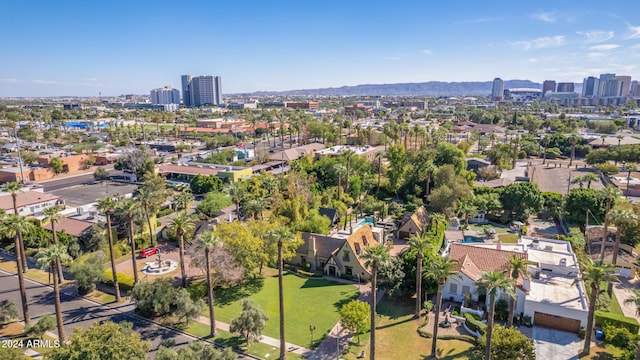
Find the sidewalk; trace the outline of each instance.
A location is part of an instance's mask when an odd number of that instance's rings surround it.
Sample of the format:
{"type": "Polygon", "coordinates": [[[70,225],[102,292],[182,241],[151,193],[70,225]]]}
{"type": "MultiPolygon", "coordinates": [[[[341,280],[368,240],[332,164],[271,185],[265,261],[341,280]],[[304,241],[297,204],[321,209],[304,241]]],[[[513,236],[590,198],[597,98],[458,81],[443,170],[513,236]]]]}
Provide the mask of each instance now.
{"type": "MultiPolygon", "coordinates": [[[[310,358],[314,351],[294,344],[293,344],[286,342],[287,351],[294,353],[310,358]]],[[[262,335],[259,342],[267,344],[274,347],[280,347],[280,339],[270,337],[262,335]]],[[[229,324],[217,321],[216,322],[216,328],[222,330],[229,332],[229,324]]],[[[210,325],[210,321],[208,317],[201,316],[195,319],[198,322],[208,325],[210,325]]]]}
{"type": "Polygon", "coordinates": [[[617,298],[621,308],[625,316],[629,317],[634,318],[640,321],[640,318],[637,313],[638,309],[636,308],[635,304],[625,304],[625,300],[631,297],[633,295],[629,289],[638,289],[638,281],[635,279],[628,279],[623,277],[619,277],[619,281],[615,283],[614,282],[613,291],[617,298]]]}

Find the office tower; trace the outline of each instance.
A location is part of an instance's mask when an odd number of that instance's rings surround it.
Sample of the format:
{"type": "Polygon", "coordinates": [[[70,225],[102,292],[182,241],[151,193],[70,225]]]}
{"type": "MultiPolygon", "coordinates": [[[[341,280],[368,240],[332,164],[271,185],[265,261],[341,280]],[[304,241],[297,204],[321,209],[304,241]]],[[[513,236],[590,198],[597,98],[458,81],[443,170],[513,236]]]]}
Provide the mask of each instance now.
{"type": "Polygon", "coordinates": [[[598,95],[599,87],[599,79],[594,77],[588,77],[583,80],[582,96],[585,97],[595,97],[598,95]]]}
{"type": "Polygon", "coordinates": [[[597,95],[598,97],[617,96],[615,95],[617,88],[617,81],[615,78],[615,74],[608,73],[606,74],[601,74],[599,80],[599,87],[597,95]]]}
{"type": "Polygon", "coordinates": [[[616,81],[617,79],[620,83],[620,92],[618,96],[626,97],[630,96],[630,94],[631,76],[616,76],[616,81]]]}
{"type": "Polygon", "coordinates": [[[217,76],[197,76],[193,77],[189,75],[182,75],[183,97],[183,103],[187,106],[192,107],[212,105],[218,105],[222,103],[222,94],[221,77],[217,76]]]}
{"type": "Polygon", "coordinates": [[[545,80],[543,83],[543,87],[542,91],[544,95],[546,93],[549,92],[555,92],[556,86],[556,82],[553,80],[545,80]]]}
{"type": "Polygon", "coordinates": [[[183,101],[183,105],[186,107],[191,107],[191,98],[189,90],[189,87],[191,82],[192,76],[190,75],[182,75],[181,78],[182,89],[183,101]]]}
{"type": "Polygon", "coordinates": [[[640,97],[640,86],[638,81],[636,80],[635,80],[631,82],[630,89],[630,96],[635,97],[640,97]]]}
{"type": "Polygon", "coordinates": [[[180,91],[169,86],[165,87],[151,90],[150,95],[152,104],[156,105],[157,104],[180,104],[180,91]]]}
{"type": "Polygon", "coordinates": [[[557,88],[557,92],[574,92],[575,87],[574,83],[560,82],[562,83],[558,83],[557,88]]]}
{"type": "Polygon", "coordinates": [[[493,81],[492,94],[492,100],[495,101],[502,101],[504,94],[504,84],[503,80],[499,78],[495,78],[493,81]]]}

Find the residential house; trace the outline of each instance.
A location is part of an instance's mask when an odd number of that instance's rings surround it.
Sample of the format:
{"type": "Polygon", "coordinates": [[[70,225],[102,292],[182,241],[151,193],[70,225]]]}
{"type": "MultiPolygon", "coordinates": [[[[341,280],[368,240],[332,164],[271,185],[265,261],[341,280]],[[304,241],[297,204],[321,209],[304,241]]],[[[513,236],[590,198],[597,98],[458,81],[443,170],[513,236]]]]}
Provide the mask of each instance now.
{"type": "MultiPolygon", "coordinates": [[[[89,221],[70,218],[60,218],[57,223],[55,227],[57,232],[63,231],[67,234],[78,238],[82,236],[91,228],[94,223],[89,221]]],[[[52,231],[52,225],[50,221],[43,228],[49,231],[52,231]]]]}
{"type": "Polygon", "coordinates": [[[319,214],[328,218],[331,220],[331,227],[339,222],[340,218],[339,212],[335,209],[331,208],[325,208],[321,207],[320,209],[319,207],[319,214]]]}
{"type": "MultiPolygon", "coordinates": [[[[18,191],[16,200],[18,211],[18,215],[27,216],[39,215],[43,212],[45,208],[56,206],[63,206],[64,202],[61,197],[45,193],[41,191],[24,191],[19,193],[18,191]]],[[[8,193],[2,193],[5,195],[0,195],[0,209],[5,211],[6,214],[13,214],[14,212],[12,195],[8,193]]]]}
{"type": "Polygon", "coordinates": [[[303,264],[307,262],[311,265],[311,271],[321,270],[325,275],[340,277],[347,277],[362,280],[369,280],[371,277],[371,272],[365,265],[365,261],[361,257],[366,247],[371,247],[380,245],[380,243],[375,237],[369,224],[367,223],[357,228],[350,234],[347,232],[340,232],[330,235],[325,235],[302,232],[303,243],[296,251],[296,255],[288,262],[292,264],[303,264]]]}
{"type": "Polygon", "coordinates": [[[398,237],[401,239],[407,239],[413,236],[413,235],[421,233],[429,224],[430,218],[424,206],[422,206],[413,213],[407,213],[404,217],[401,225],[398,230],[398,237]]]}

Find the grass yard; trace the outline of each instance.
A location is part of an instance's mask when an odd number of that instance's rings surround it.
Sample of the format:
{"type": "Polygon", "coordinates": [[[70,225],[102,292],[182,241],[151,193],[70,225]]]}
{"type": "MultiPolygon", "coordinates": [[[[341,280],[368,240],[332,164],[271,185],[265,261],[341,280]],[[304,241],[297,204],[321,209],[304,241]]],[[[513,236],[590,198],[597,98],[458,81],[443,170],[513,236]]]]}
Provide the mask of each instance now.
{"type": "MultiPolygon", "coordinates": [[[[217,329],[218,335],[214,340],[215,342],[225,346],[230,346],[263,359],[277,359],[279,356],[279,348],[258,342],[254,343],[247,349],[244,341],[233,334],[223,330],[217,329]]],[[[209,334],[209,326],[198,322],[193,321],[184,331],[188,333],[203,338],[208,338],[209,334]]],[[[303,359],[303,356],[293,353],[287,353],[287,359],[299,360],[303,359]]]]}
{"type": "MultiPolygon", "coordinates": [[[[418,321],[413,318],[414,302],[409,299],[399,298],[392,298],[385,296],[379,303],[377,308],[378,316],[376,336],[377,340],[376,347],[376,356],[382,359],[424,359],[431,355],[432,339],[422,338],[417,332],[418,321]]],[[[469,359],[474,346],[468,342],[456,340],[439,340],[438,341],[438,359],[469,359]]],[[[344,359],[353,360],[364,350],[367,356],[369,351],[369,333],[361,335],[361,345],[351,345],[349,351],[344,359]]]]}
{"type": "MultiPolygon", "coordinates": [[[[305,279],[292,274],[286,274],[284,278],[285,308],[286,341],[300,346],[309,347],[310,338],[309,325],[315,325],[314,340],[321,340],[339,320],[338,312],[341,306],[349,301],[358,297],[358,292],[355,286],[347,284],[338,283],[322,279],[305,279]]],[[[270,317],[262,334],[279,339],[279,313],[278,278],[276,276],[262,279],[251,280],[239,286],[216,290],[216,320],[229,323],[241,313],[241,299],[250,298],[270,317]]],[[[206,297],[206,282],[194,283],[199,296],[206,297]]],[[[208,316],[208,312],[206,308],[201,315],[208,316]]]]}
{"type": "Polygon", "coordinates": [[[589,355],[579,357],[582,360],[609,360],[618,359],[622,354],[622,350],[614,346],[607,344],[603,346],[596,344],[590,349],[589,355]]]}
{"type": "Polygon", "coordinates": [[[497,236],[499,241],[500,240],[503,243],[518,243],[519,237],[517,234],[510,234],[504,233],[506,234],[500,234],[497,236]]]}
{"type": "MultiPolygon", "coordinates": [[[[25,345],[27,340],[34,340],[35,338],[25,335],[24,330],[24,324],[17,322],[12,322],[4,327],[0,328],[0,338],[5,337],[3,338],[10,339],[16,341],[23,341],[23,345],[25,345]]],[[[54,346],[54,339],[49,336],[45,334],[42,339],[49,341],[50,347],[30,347],[35,351],[39,352],[40,354],[44,354],[48,351],[54,346]]],[[[17,355],[17,353],[23,353],[28,349],[22,348],[14,354],[10,352],[8,348],[3,348],[0,352],[0,359],[16,359],[19,357],[12,357],[9,355],[17,355]],[[7,357],[3,357],[5,350],[7,357]]],[[[30,358],[25,356],[25,360],[30,358]]],[[[53,330],[54,332],[57,330],[53,330]]]]}
{"type": "MultiPolygon", "coordinates": [[[[488,225],[496,230],[496,234],[504,234],[508,233],[508,227],[500,225],[493,223],[489,223],[481,225],[477,224],[469,224],[469,231],[477,232],[476,231],[484,232],[483,225],[488,225]]],[[[468,235],[475,235],[470,233],[469,233],[468,235]]]]}
{"type": "Polygon", "coordinates": [[[84,296],[92,300],[103,304],[107,304],[114,303],[115,301],[115,295],[110,294],[103,292],[99,290],[94,290],[94,291],[84,296]]]}
{"type": "Polygon", "coordinates": [[[611,300],[609,308],[609,312],[620,315],[625,316],[621,308],[620,303],[616,296],[615,292],[612,292],[611,300]]]}
{"type": "MultiPolygon", "coordinates": [[[[29,270],[24,274],[26,278],[46,284],[50,283],[49,282],[49,273],[40,269],[36,268],[29,268],[29,270]]],[[[17,266],[15,261],[8,261],[0,258],[0,270],[4,270],[13,274],[17,274],[17,266]]],[[[53,280],[51,275],[51,281],[53,280]]],[[[68,281],[63,282],[67,283],[68,281]]]]}

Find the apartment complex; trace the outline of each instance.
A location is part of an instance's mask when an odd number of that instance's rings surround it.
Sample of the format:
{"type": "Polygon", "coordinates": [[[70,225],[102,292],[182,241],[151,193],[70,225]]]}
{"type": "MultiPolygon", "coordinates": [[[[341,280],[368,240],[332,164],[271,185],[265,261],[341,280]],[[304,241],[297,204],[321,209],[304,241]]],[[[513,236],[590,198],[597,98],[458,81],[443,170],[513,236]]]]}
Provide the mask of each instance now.
{"type": "Polygon", "coordinates": [[[217,105],[222,104],[222,92],[221,77],[208,75],[204,76],[200,76],[182,75],[181,79],[183,98],[183,105],[187,107],[193,107],[217,105]]]}

